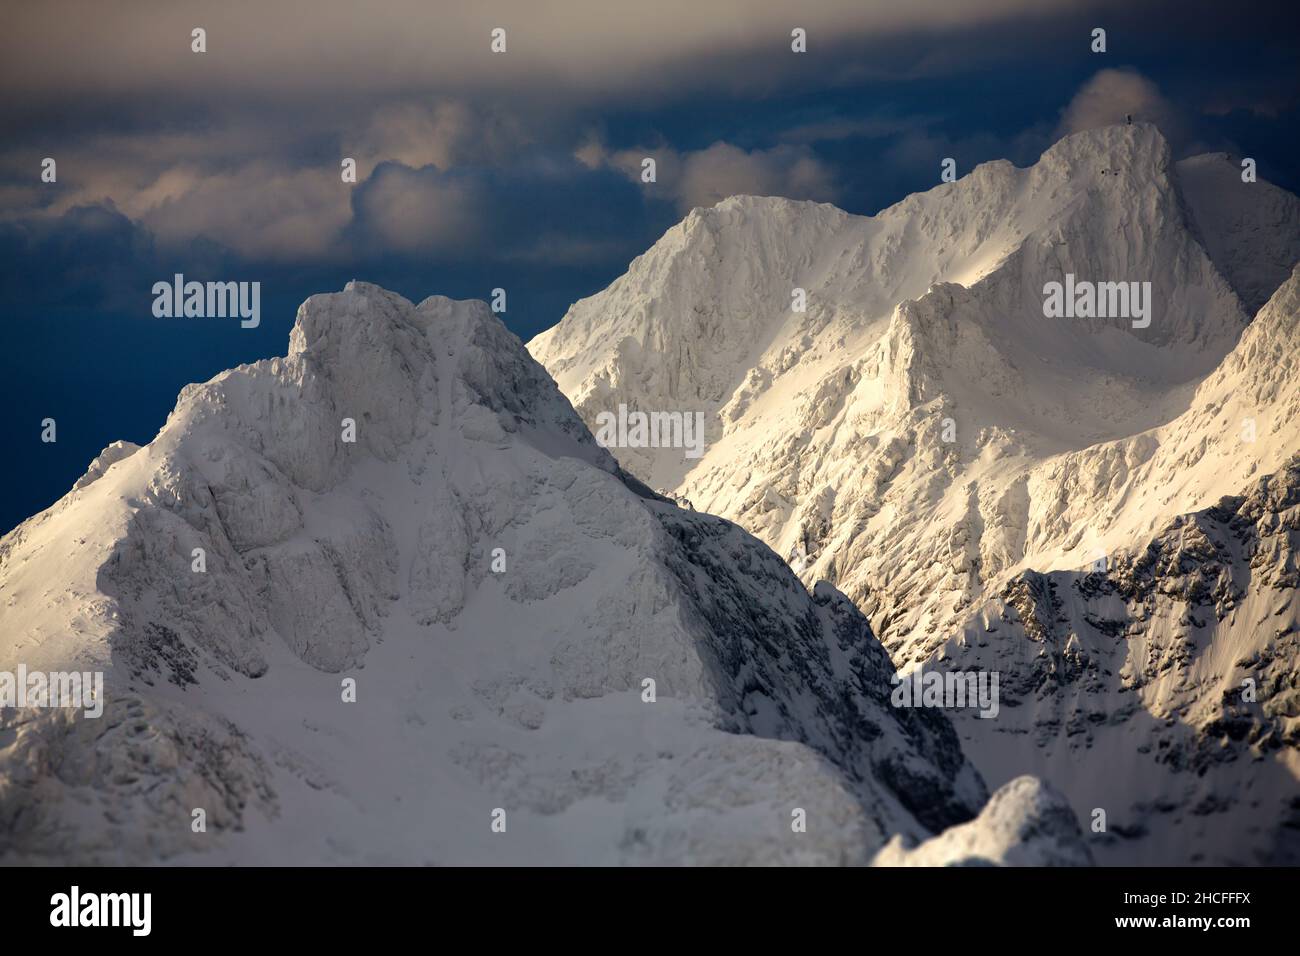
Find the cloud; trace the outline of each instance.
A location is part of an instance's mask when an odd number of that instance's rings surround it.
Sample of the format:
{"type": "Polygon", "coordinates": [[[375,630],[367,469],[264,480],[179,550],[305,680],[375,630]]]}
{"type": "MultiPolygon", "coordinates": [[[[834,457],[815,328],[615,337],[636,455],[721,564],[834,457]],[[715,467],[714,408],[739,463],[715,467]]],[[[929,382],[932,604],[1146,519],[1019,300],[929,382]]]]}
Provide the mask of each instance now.
{"type": "Polygon", "coordinates": [[[983,0],[979,4],[936,0],[809,0],[795,9],[765,0],[701,3],[696,0],[660,0],[631,14],[625,5],[601,0],[566,0],[562,7],[530,0],[496,0],[477,4],[431,3],[426,0],[387,0],[369,10],[350,0],[225,0],[171,0],[167,3],[104,3],[100,0],[46,0],[8,10],[1,51],[11,98],[23,102],[47,96],[138,94],[209,101],[214,93],[263,99],[312,91],[328,103],[361,93],[409,95],[413,89],[440,95],[532,85],[543,99],[571,91],[602,99],[655,87],[680,89],[706,74],[734,84],[771,84],[775,73],[800,70],[799,59],[789,51],[792,27],[807,29],[809,60],[841,43],[866,38],[884,40],[898,32],[964,28],[1077,7],[1077,0],[983,0]],[[507,52],[495,55],[489,48],[491,29],[507,30],[507,52]],[[207,30],[207,53],[191,52],[191,29],[207,30]],[[666,68],[686,62],[692,70],[666,68]]]}
{"type": "Polygon", "coordinates": [[[495,110],[476,110],[464,101],[444,100],[433,103],[409,102],[385,105],[372,114],[363,130],[351,144],[359,162],[359,176],[367,176],[379,163],[392,160],[413,168],[432,165],[443,171],[459,165],[493,163],[507,157],[533,140],[517,118],[495,110]]]}
{"type": "Polygon", "coordinates": [[[702,205],[711,205],[734,194],[773,195],[796,199],[831,200],[836,193],[830,172],[807,147],[779,145],[770,149],[747,152],[729,144],[719,142],[702,151],[689,154],[684,163],[681,186],[678,193],[679,205],[683,210],[702,205]]]}
{"type": "Polygon", "coordinates": [[[834,118],[802,124],[783,131],[780,136],[783,141],[793,143],[835,142],[849,139],[890,137],[912,132],[937,122],[938,116],[889,117],[884,115],[858,118],[834,118]]]}
{"type": "Polygon", "coordinates": [[[110,205],[77,206],[57,216],[0,222],[0,298],[14,314],[36,302],[41,309],[90,304],[112,308],[128,308],[144,302],[146,286],[140,276],[155,277],[167,274],[158,259],[149,233],[110,205]]]}
{"type": "Polygon", "coordinates": [[[1125,123],[1128,115],[1134,120],[1154,123],[1170,141],[1181,137],[1184,124],[1174,108],[1164,97],[1155,84],[1134,70],[1126,69],[1104,69],[1092,77],[1076,94],[1063,111],[1057,131],[1058,137],[1085,130],[1125,123]]]}
{"type": "Polygon", "coordinates": [[[1239,110],[1267,120],[1275,120],[1282,116],[1289,110],[1295,108],[1295,95],[1284,89],[1269,89],[1233,90],[1217,89],[1209,93],[1201,111],[1208,115],[1218,117],[1227,116],[1239,110]]]}
{"type": "MultiPolygon", "coordinates": [[[[340,233],[350,218],[349,189],[334,169],[295,170],[260,161],[243,165],[233,171],[199,176],[172,169],[158,180],[162,195],[137,217],[163,244],[177,244],[201,236],[223,245],[250,260],[311,260],[337,255],[340,233]]],[[[153,191],[147,190],[134,200],[137,205],[153,191]]]]}
{"type": "Polygon", "coordinates": [[[594,139],[589,139],[575,153],[575,158],[589,168],[607,167],[620,171],[632,181],[644,186],[647,197],[671,200],[681,214],[697,206],[711,206],[732,195],[755,195],[830,201],[836,197],[837,190],[831,170],[805,145],[780,144],[769,149],[745,150],[719,140],[703,150],[682,152],[666,145],[610,151],[594,139]],[[640,183],[645,158],[655,159],[655,183],[640,183]]]}
{"type": "Polygon", "coordinates": [[[432,166],[415,169],[396,163],[384,163],[357,190],[354,205],[356,216],[354,230],[358,243],[411,255],[476,251],[483,239],[485,227],[484,218],[489,198],[482,184],[472,176],[445,173],[432,166]]]}
{"type": "Polygon", "coordinates": [[[264,124],[247,118],[238,122],[177,131],[88,132],[46,147],[58,165],[58,183],[42,184],[34,172],[37,161],[29,147],[14,145],[0,156],[0,169],[29,187],[0,197],[0,219],[57,218],[78,207],[111,204],[115,210],[151,231],[161,245],[181,245],[200,237],[223,245],[250,259],[319,258],[333,252],[341,229],[350,216],[350,186],[341,181],[338,164],[310,163],[294,155],[294,142],[277,135],[269,117],[264,124]]]}
{"type": "MultiPolygon", "coordinates": [[[[114,209],[150,230],[162,245],[179,245],[200,237],[225,246],[246,259],[320,261],[347,255],[345,233],[353,218],[353,193],[383,163],[444,173],[462,164],[483,165],[516,155],[531,139],[526,130],[497,110],[476,111],[460,101],[395,102],[373,110],[341,111],[339,128],[320,128],[309,118],[289,134],[276,113],[243,115],[238,119],[181,130],[92,131],[48,148],[58,163],[58,183],[45,185],[38,180],[40,156],[28,147],[14,147],[0,155],[0,170],[13,185],[0,192],[0,220],[62,216],[74,208],[111,203],[114,209]],[[357,159],[358,186],[341,180],[341,158],[357,159]]],[[[454,186],[414,177],[412,203],[388,202],[394,180],[390,175],[367,199],[391,206],[396,218],[392,227],[372,240],[392,239],[397,249],[413,248],[415,225],[424,210],[436,208],[425,247],[436,247],[447,238],[441,224],[452,219],[462,226],[469,221],[463,183],[454,186]]]]}
{"type": "Polygon", "coordinates": [[[568,265],[607,261],[615,253],[626,258],[631,225],[644,226],[644,197],[623,175],[575,162],[570,144],[536,144],[531,130],[497,109],[475,109],[456,100],[425,103],[395,102],[373,110],[352,110],[343,130],[324,130],[306,122],[289,136],[275,113],[182,130],[88,131],[54,147],[35,149],[29,144],[0,147],[0,176],[10,184],[0,191],[0,220],[27,229],[58,221],[63,232],[88,219],[71,211],[103,207],[139,226],[162,251],[194,252],[196,242],[218,247],[247,262],[316,264],[366,261],[386,255],[465,262],[469,256],[537,261],[550,249],[568,265]],[[41,160],[48,148],[58,162],[57,183],[40,182],[41,160]],[[340,157],[357,159],[357,183],[342,181],[340,157]]]}
{"type": "Polygon", "coordinates": [[[522,152],[509,167],[469,166],[443,171],[431,165],[415,169],[393,162],[382,163],[367,180],[357,185],[353,203],[353,217],[343,234],[352,256],[363,261],[391,255],[425,262],[486,263],[519,262],[569,266],[624,264],[643,242],[647,222],[645,198],[623,175],[606,168],[588,168],[570,158],[541,150],[522,152]]]}

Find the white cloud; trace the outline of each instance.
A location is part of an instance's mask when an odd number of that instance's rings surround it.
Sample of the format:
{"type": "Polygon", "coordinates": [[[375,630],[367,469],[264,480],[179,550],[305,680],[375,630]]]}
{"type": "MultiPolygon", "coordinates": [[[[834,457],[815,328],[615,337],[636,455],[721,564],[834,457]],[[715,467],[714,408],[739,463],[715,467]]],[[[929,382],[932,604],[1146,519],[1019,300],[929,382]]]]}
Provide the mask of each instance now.
{"type": "MultiPolygon", "coordinates": [[[[95,133],[53,151],[58,162],[58,191],[44,190],[35,175],[29,149],[14,148],[0,155],[0,173],[29,185],[0,193],[0,219],[34,215],[57,218],[73,207],[108,202],[133,221],[147,227],[163,245],[185,243],[200,237],[216,241],[249,259],[326,259],[347,253],[346,232],[353,219],[352,196],[383,162],[442,173],[463,164],[482,164],[508,157],[529,139],[516,123],[497,111],[477,112],[459,101],[397,102],[383,107],[336,131],[307,124],[286,132],[275,116],[254,116],[180,132],[95,133]],[[340,138],[338,156],[305,155],[320,139],[334,134],[340,138]],[[357,184],[342,182],[340,162],[344,156],[357,159],[357,184]]],[[[450,241],[446,224],[473,225],[466,208],[473,198],[465,185],[412,175],[406,180],[413,193],[406,204],[393,194],[403,173],[394,173],[369,196],[372,213],[380,204],[390,208],[394,223],[382,233],[400,249],[428,248],[450,241]],[[423,217],[430,231],[420,240],[415,223],[423,217]]]]}
{"type": "Polygon", "coordinates": [[[1171,140],[1181,132],[1181,124],[1174,110],[1155,84],[1135,71],[1122,69],[1104,69],[1091,78],[1076,94],[1064,110],[1057,132],[1058,137],[1085,130],[1124,123],[1129,115],[1135,121],[1154,123],[1171,140]]]}
{"type": "Polygon", "coordinates": [[[807,147],[780,145],[770,149],[747,152],[729,144],[718,142],[706,149],[686,156],[678,195],[680,208],[684,210],[701,205],[711,205],[734,194],[775,195],[795,199],[831,200],[836,194],[830,172],[807,147]]]}
{"type": "Polygon", "coordinates": [[[416,170],[397,164],[380,166],[357,195],[356,214],[365,231],[363,241],[379,241],[386,249],[409,254],[464,251],[472,249],[481,241],[484,229],[482,213],[487,203],[470,182],[447,177],[430,168],[416,170]]]}
{"type": "MultiPolygon", "coordinates": [[[[231,143],[237,135],[257,138],[255,130],[244,126],[212,128],[201,133],[153,133],[93,135],[73,145],[52,150],[58,163],[58,189],[49,194],[36,187],[0,197],[0,218],[16,219],[32,215],[56,219],[74,207],[109,203],[131,220],[148,228],[162,245],[183,244],[200,237],[218,242],[248,258],[281,259],[320,258],[337,252],[342,231],[351,217],[349,184],[342,183],[337,165],[298,165],[277,154],[251,159],[231,143]]],[[[0,170],[21,170],[31,159],[19,148],[0,156],[0,170]]]]}
{"type": "Polygon", "coordinates": [[[290,169],[257,160],[229,172],[199,175],[180,169],[167,170],[154,185],[133,196],[125,212],[149,228],[160,241],[182,243],[199,236],[218,241],[248,259],[293,259],[326,257],[336,252],[341,233],[351,217],[349,188],[334,169],[290,169]]]}
{"type": "Polygon", "coordinates": [[[671,199],[682,214],[697,206],[710,206],[732,195],[757,195],[826,201],[834,200],[837,192],[831,172],[807,146],[782,144],[770,149],[746,151],[731,144],[719,141],[702,150],[683,152],[665,146],[609,151],[595,139],[590,139],[575,152],[575,157],[589,168],[609,167],[619,170],[634,182],[641,183],[644,158],[654,158],[656,165],[656,182],[644,185],[648,196],[671,199]]]}

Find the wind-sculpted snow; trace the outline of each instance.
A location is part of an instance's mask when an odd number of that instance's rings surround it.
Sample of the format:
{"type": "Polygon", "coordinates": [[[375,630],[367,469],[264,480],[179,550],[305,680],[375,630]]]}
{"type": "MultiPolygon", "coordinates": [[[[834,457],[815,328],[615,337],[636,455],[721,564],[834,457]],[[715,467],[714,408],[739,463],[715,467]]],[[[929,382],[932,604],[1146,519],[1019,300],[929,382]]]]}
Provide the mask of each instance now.
{"type": "Polygon", "coordinates": [[[1034,777],[1023,776],[1010,781],[993,794],[987,805],[975,821],[954,827],[916,847],[906,848],[901,837],[896,837],[873,860],[875,866],[1089,866],[1094,861],[1074,814],[1064,796],[1034,777]]]}
{"type": "Polygon", "coordinates": [[[417,306],[374,286],[353,282],[341,293],[311,297],[300,309],[287,356],[240,367],[185,389],[161,433],[145,447],[111,445],[72,492],[0,541],[0,670],[78,668],[106,672],[103,717],[36,707],[0,709],[0,858],[6,862],[865,863],[895,834],[911,845],[977,816],[987,794],[943,715],[889,705],[890,662],[861,613],[827,584],[810,594],[776,554],[725,520],[681,511],[618,470],[547,376],[483,304],[431,298],[417,306]]]}

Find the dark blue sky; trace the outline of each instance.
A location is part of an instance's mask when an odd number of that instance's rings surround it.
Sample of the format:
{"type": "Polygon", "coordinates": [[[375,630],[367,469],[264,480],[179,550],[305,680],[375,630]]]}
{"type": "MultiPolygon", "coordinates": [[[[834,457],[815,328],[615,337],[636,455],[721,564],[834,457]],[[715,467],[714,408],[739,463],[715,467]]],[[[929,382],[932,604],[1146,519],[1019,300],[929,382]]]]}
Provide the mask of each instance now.
{"type": "Polygon", "coordinates": [[[102,22],[61,24],[61,2],[22,13],[0,44],[11,79],[0,107],[0,263],[1,437],[12,454],[0,497],[0,532],[58,499],[107,443],[122,438],[145,444],[163,423],[180,388],[242,362],[284,353],[296,306],[309,295],[364,278],[417,300],[429,294],[486,298],[498,285],[508,290],[507,324],[525,339],[557,321],[572,301],[603,288],[691,206],[733,192],[761,192],[824,200],[866,215],[937,182],[941,158],[954,157],[961,175],[990,158],[1029,164],[1062,133],[1134,114],[1162,126],[1178,155],[1223,149],[1255,157],[1262,177],[1300,192],[1300,65],[1294,5],[1033,3],[1004,0],[987,14],[951,17],[922,2],[914,18],[890,13],[898,5],[840,4],[778,20],[701,20],[693,44],[691,4],[676,12],[673,29],[616,20],[553,34],[507,4],[480,23],[436,21],[410,58],[395,38],[419,33],[418,24],[384,24],[384,4],[364,14],[345,4],[321,34],[262,20],[261,6],[234,6],[224,22],[198,13],[169,22],[146,4],[95,5],[102,22]],[[262,323],[256,330],[221,319],[155,319],[151,286],[176,272],[198,280],[256,280],[262,285],[262,323]],[[496,21],[511,27],[511,47],[502,58],[466,54],[496,21]],[[786,23],[809,22],[809,53],[791,54],[786,23]],[[189,51],[189,24],[210,21],[207,53],[189,51]],[[337,173],[341,156],[358,158],[359,182],[344,185],[337,173]],[[639,183],[639,159],[649,154],[658,161],[658,183],[639,183]],[[438,43],[460,56],[454,73],[438,74],[438,43]],[[47,155],[59,161],[59,182],[40,183],[40,162],[47,155]],[[1107,29],[1107,53],[1088,50],[1093,26],[1107,29]],[[40,421],[57,419],[58,443],[40,442],[40,421]],[[356,55],[334,65],[331,42],[356,55]],[[299,68],[298,56],[321,58],[319,70],[299,68]]]}

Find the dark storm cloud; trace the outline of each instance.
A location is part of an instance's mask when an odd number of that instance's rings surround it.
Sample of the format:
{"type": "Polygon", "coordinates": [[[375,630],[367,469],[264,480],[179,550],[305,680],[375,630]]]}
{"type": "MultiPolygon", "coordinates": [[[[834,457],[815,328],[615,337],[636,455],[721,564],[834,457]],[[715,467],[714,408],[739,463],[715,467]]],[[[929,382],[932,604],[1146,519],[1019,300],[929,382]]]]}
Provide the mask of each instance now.
{"type": "Polygon", "coordinates": [[[565,91],[603,98],[645,88],[691,86],[724,64],[729,82],[768,84],[782,62],[753,54],[788,52],[792,27],[807,29],[811,49],[853,39],[918,30],[952,29],[1077,8],[1077,0],[984,0],[979,4],[936,0],[823,0],[791,6],[756,0],[709,4],[688,0],[659,0],[644,4],[573,0],[558,4],[523,0],[470,3],[386,0],[360,5],[350,0],[229,0],[219,4],[191,0],[157,3],[104,3],[99,0],[51,0],[10,11],[5,61],[13,89],[23,95],[141,95],[166,89],[169,95],[211,96],[213,92],[299,97],[317,91],[397,95],[417,88],[447,92],[532,87],[538,99],[565,91]],[[494,56],[489,50],[489,32],[499,26],[507,31],[507,53],[494,56]],[[198,58],[190,49],[191,29],[206,29],[209,52],[198,58]],[[739,75],[729,55],[747,53],[752,61],[739,75]],[[673,63],[691,63],[691,70],[664,69],[673,63]]]}
{"type": "MultiPolygon", "coordinates": [[[[1122,116],[1146,79],[1117,58],[1134,49],[1158,49],[1174,6],[1032,0],[880,2],[825,0],[791,9],[768,3],[703,4],[672,0],[641,6],[600,2],[461,4],[393,0],[361,8],[352,2],[102,3],[58,0],[17,8],[1,38],[9,94],[0,103],[9,136],[0,149],[0,218],[62,214],[77,206],[109,203],[170,248],[205,238],[253,262],[348,262],[375,251],[518,256],[526,241],[498,242],[501,185],[526,180],[546,189],[583,181],[570,170],[550,181],[527,164],[579,163],[637,178],[643,157],[655,156],[660,177],[641,191],[646,222],[740,191],[840,202],[864,212],[930,180],[938,159],[953,154],[963,169],[1001,155],[1026,163],[1058,134],[1101,115],[1122,116]],[[1116,59],[1091,57],[1086,47],[1091,23],[1108,26],[1116,59]],[[33,174],[44,155],[60,162],[59,187],[42,185],[33,174]],[[792,24],[808,30],[809,54],[795,57],[788,48],[792,24]],[[492,54],[488,34],[495,25],[507,28],[507,53],[492,54]],[[343,156],[357,160],[358,185],[343,184],[338,174],[343,156]],[[1062,119],[1060,112],[1085,82],[1094,94],[1062,119]],[[190,30],[207,30],[207,53],[190,52],[190,30]],[[996,74],[1014,85],[986,87],[982,77],[996,74]],[[387,162],[400,168],[368,181],[387,162]]],[[[1214,143],[1185,118],[1197,109],[1278,119],[1295,106],[1286,89],[1228,76],[1207,102],[1161,112],[1179,142],[1214,143]]],[[[623,250],[562,214],[555,223],[514,221],[514,229],[572,258],[613,261],[623,250]]],[[[1267,11],[1225,23],[1196,2],[1177,5],[1179,28],[1232,50],[1249,30],[1273,32],[1267,11]]]]}

